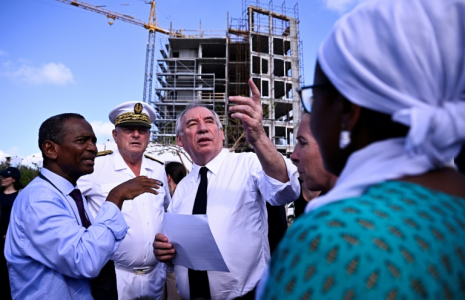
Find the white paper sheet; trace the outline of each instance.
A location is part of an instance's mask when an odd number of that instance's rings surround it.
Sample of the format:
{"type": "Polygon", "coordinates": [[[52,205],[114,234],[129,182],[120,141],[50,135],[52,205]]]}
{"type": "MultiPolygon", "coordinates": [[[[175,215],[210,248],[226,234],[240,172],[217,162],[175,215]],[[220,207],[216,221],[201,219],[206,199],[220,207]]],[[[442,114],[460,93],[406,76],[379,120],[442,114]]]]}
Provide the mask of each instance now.
{"type": "Polygon", "coordinates": [[[162,225],[162,233],[168,237],[169,241],[176,250],[176,254],[173,259],[173,263],[179,265],[195,270],[217,271],[230,272],[226,265],[212,234],[208,223],[208,219],[206,215],[186,215],[165,213],[162,225]]]}

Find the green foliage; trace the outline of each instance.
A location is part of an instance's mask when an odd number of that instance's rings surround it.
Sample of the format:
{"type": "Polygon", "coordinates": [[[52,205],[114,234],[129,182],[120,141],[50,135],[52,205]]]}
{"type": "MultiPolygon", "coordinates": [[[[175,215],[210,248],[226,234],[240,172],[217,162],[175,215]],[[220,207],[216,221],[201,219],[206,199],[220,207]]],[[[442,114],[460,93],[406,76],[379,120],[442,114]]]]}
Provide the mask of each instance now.
{"type": "MultiPolygon", "coordinates": [[[[24,187],[25,186],[31,182],[34,178],[38,176],[40,169],[36,164],[35,167],[31,167],[22,165],[19,165],[15,167],[18,168],[21,174],[21,178],[20,180],[24,187]]],[[[10,165],[9,163],[5,162],[1,162],[0,165],[0,170],[2,171],[9,167],[10,165]]]]}

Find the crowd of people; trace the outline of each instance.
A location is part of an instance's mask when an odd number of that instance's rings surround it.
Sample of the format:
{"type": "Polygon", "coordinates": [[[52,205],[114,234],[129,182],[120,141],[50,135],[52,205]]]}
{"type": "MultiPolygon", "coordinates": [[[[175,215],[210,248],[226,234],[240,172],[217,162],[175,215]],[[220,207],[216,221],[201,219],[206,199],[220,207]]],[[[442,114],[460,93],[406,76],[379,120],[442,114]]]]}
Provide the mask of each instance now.
{"type": "Polygon", "coordinates": [[[114,151],[97,152],[95,135],[89,123],[80,114],[66,113],[50,117],[40,125],[38,142],[44,161],[40,175],[22,189],[19,169],[10,167],[0,173],[3,182],[0,192],[3,261],[2,276],[9,275],[9,283],[2,280],[2,298],[29,299],[380,299],[465,299],[465,177],[453,163],[462,159],[465,134],[465,0],[373,0],[362,4],[341,18],[319,48],[313,85],[300,88],[299,93],[303,111],[296,138],[297,144],[289,160],[278,152],[264,130],[260,90],[249,80],[251,96],[229,96],[231,117],[242,122],[251,152],[235,153],[223,148],[224,134],[219,115],[205,106],[193,102],[178,117],[175,128],[176,143],[188,153],[194,164],[190,171],[178,162],[163,163],[145,153],[156,113],[150,105],[135,101],[122,103],[109,112],[109,119],[115,126],[113,137],[118,148],[114,151]],[[189,268],[176,262],[179,242],[162,233],[165,214],[204,215],[228,272],[189,268]],[[294,201],[298,217],[270,256],[270,234],[273,230],[268,218],[267,205],[282,206],[294,201]]]}

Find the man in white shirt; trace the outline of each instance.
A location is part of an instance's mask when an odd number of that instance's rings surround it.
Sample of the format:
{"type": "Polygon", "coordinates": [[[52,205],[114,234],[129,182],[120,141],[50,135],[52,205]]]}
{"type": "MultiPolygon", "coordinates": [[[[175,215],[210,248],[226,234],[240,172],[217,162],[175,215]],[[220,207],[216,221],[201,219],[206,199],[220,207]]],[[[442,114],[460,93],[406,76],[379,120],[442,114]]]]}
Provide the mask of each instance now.
{"type": "Polygon", "coordinates": [[[164,264],[158,263],[153,254],[152,247],[153,238],[160,229],[165,208],[169,205],[170,197],[165,171],[162,163],[144,154],[149,141],[151,124],[155,118],[155,111],[149,104],[133,101],[120,104],[110,112],[109,119],[115,126],[113,136],[118,148],[116,151],[104,151],[95,159],[95,172],[78,180],[78,186],[88,201],[89,207],[93,215],[97,214],[106,196],[113,187],[129,179],[139,176],[146,176],[157,180],[163,184],[157,195],[145,193],[137,197],[132,201],[125,201],[122,208],[122,213],[129,227],[127,235],[111,259],[114,260],[117,280],[118,299],[132,299],[144,296],[157,299],[161,297],[166,275],[164,264]]]}
{"type": "MultiPolygon", "coordinates": [[[[177,144],[185,149],[194,162],[193,169],[178,185],[168,211],[180,214],[193,214],[197,205],[196,195],[200,187],[199,172],[206,167],[208,177],[206,212],[212,233],[230,272],[207,271],[207,287],[201,291],[192,284],[191,270],[179,265],[175,266],[176,278],[179,292],[184,299],[253,299],[256,285],[269,260],[269,253],[266,201],[278,206],[293,201],[299,197],[300,189],[295,167],[279,153],[266,135],[262,125],[262,111],[259,91],[250,79],[249,84],[253,94],[252,98],[237,96],[228,99],[237,105],[229,107],[232,117],[242,121],[248,141],[253,147],[256,153],[231,153],[223,147],[224,134],[217,114],[205,107],[193,105],[185,110],[178,119],[176,125],[177,144]]],[[[154,241],[154,252],[157,259],[170,264],[176,252],[168,238],[159,232],[154,241]]]]}

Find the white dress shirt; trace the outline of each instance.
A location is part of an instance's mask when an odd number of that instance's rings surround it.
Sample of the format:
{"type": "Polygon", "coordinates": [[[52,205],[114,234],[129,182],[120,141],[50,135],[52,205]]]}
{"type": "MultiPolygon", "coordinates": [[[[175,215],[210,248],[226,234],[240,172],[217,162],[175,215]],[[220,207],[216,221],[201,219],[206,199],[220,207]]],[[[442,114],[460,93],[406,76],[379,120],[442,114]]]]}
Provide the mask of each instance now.
{"type": "MultiPolygon", "coordinates": [[[[154,256],[152,244],[156,233],[160,232],[165,208],[169,205],[170,197],[165,170],[162,164],[147,158],[143,156],[140,174],[163,182],[164,186],[157,190],[158,195],[146,193],[140,195],[133,200],[123,202],[122,213],[129,227],[126,237],[112,258],[115,262],[117,281],[118,299],[131,299],[142,296],[160,297],[165,280],[165,266],[157,261],[154,256]]],[[[114,153],[96,158],[94,170],[92,174],[83,177],[78,181],[78,185],[83,195],[87,198],[91,214],[96,215],[111,190],[119,184],[136,177],[132,171],[125,162],[120,153],[116,149],[114,153]]]]}
{"type": "MultiPolygon", "coordinates": [[[[212,299],[233,299],[245,294],[253,289],[256,285],[267,265],[270,255],[269,245],[267,236],[268,232],[266,202],[276,205],[280,205],[291,202],[299,197],[300,189],[296,168],[289,160],[285,160],[290,182],[282,183],[269,177],[265,174],[257,157],[254,153],[230,153],[225,148],[215,158],[206,165],[209,170],[207,174],[208,179],[207,198],[207,214],[211,230],[230,272],[208,271],[209,282],[212,299]]],[[[196,194],[200,180],[199,172],[200,166],[194,164],[193,169],[178,185],[169,208],[167,212],[182,214],[192,214],[196,194]]],[[[178,289],[183,299],[189,299],[189,284],[187,268],[176,264],[175,270],[178,289]]]]}

